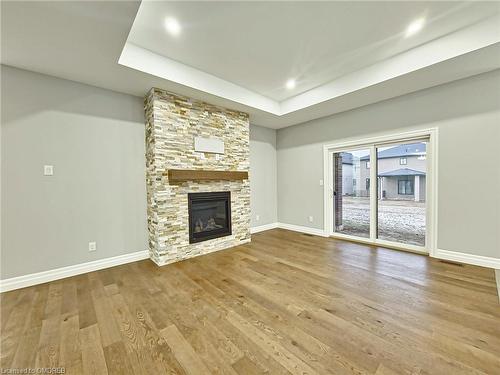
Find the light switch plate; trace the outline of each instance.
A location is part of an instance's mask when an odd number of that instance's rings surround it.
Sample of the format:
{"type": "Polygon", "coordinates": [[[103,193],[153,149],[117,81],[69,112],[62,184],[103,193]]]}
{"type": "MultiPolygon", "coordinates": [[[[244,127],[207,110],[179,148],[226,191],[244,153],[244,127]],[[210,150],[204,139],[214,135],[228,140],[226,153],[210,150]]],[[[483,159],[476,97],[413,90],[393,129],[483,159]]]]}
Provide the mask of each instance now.
{"type": "Polygon", "coordinates": [[[52,176],[53,174],[53,166],[51,165],[44,165],[44,175],[47,176],[52,176]]]}

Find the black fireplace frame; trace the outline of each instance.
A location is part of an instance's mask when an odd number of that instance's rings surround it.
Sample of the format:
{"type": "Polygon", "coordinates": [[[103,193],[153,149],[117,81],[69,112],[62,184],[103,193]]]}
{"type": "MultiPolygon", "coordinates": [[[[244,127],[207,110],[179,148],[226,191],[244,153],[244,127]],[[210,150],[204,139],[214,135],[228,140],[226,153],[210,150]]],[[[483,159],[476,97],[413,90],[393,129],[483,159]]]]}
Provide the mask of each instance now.
{"type": "Polygon", "coordinates": [[[188,205],[189,227],[189,243],[196,243],[208,240],[231,235],[232,233],[231,210],[231,196],[229,191],[224,191],[222,192],[190,193],[188,193],[188,205]],[[227,228],[220,228],[215,230],[196,233],[194,231],[194,226],[192,220],[192,206],[193,202],[208,201],[212,201],[215,200],[224,200],[225,202],[227,224],[227,228]]]}

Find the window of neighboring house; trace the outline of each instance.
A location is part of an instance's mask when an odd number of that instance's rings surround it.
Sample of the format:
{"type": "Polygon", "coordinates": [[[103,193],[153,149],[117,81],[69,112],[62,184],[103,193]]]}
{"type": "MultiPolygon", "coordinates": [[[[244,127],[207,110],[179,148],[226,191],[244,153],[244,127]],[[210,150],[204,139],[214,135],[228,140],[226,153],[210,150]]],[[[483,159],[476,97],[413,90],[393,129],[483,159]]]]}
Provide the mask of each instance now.
{"type": "Polygon", "coordinates": [[[366,169],[369,169],[370,167],[370,161],[366,161],[366,169]]]}
{"type": "Polygon", "coordinates": [[[401,159],[400,157],[400,165],[407,165],[407,159],[406,157],[402,157],[401,159]]]}
{"type": "Polygon", "coordinates": [[[353,179],[353,186],[356,186],[356,179],[353,179]]]}
{"type": "Polygon", "coordinates": [[[414,191],[414,180],[412,179],[399,179],[398,182],[398,194],[401,195],[413,195],[414,191]]]}
{"type": "Polygon", "coordinates": [[[370,190],[370,178],[366,178],[366,183],[365,181],[366,186],[366,190],[370,190]]]}

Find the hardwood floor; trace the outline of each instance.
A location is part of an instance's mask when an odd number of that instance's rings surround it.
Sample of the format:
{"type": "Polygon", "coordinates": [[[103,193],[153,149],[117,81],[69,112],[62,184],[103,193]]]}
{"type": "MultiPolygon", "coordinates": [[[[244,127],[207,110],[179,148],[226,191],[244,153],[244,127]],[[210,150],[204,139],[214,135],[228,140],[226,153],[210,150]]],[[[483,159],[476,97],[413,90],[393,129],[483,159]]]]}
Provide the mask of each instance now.
{"type": "Polygon", "coordinates": [[[149,261],[142,261],[2,294],[1,299],[1,368],[66,367],[66,374],[259,374],[500,374],[500,308],[493,270],[447,263],[414,254],[312,236],[278,229],[253,235],[249,244],[159,268],[149,261]]]}

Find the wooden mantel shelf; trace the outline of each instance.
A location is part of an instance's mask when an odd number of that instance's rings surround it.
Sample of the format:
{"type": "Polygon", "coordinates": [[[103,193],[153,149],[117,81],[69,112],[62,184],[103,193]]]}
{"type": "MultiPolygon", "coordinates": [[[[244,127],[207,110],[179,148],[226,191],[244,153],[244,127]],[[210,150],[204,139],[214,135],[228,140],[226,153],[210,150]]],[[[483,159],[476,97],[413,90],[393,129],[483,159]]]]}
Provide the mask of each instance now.
{"type": "Polygon", "coordinates": [[[248,171],[227,171],[205,170],[189,170],[171,169],[166,172],[168,176],[169,181],[174,182],[178,181],[199,180],[241,180],[248,179],[248,171]]]}

